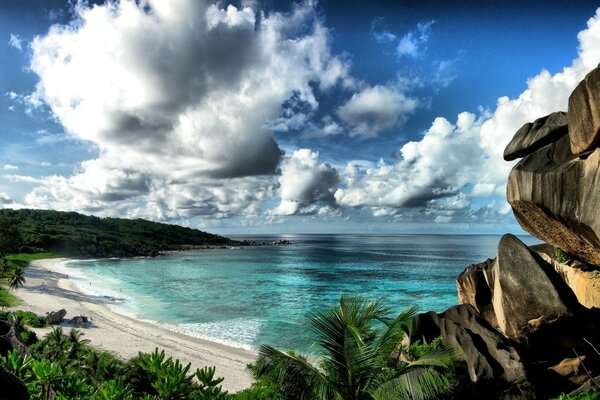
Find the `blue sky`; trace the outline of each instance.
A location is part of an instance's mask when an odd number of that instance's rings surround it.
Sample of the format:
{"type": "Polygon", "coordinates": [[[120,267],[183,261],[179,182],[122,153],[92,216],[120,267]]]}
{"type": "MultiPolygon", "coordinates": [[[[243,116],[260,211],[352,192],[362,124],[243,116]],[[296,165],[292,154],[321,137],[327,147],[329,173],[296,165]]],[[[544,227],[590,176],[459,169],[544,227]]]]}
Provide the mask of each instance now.
{"type": "Polygon", "coordinates": [[[296,3],[278,1],[206,2],[187,0],[78,3],[55,0],[0,3],[0,117],[2,129],[0,159],[0,204],[4,207],[52,208],[105,216],[138,217],[178,223],[224,233],[265,232],[454,232],[469,233],[519,231],[504,197],[506,176],[512,165],[501,160],[502,149],[522,123],[566,107],[568,96],[578,81],[600,62],[600,22],[594,2],[470,2],[340,1],[307,1],[296,3]]]}

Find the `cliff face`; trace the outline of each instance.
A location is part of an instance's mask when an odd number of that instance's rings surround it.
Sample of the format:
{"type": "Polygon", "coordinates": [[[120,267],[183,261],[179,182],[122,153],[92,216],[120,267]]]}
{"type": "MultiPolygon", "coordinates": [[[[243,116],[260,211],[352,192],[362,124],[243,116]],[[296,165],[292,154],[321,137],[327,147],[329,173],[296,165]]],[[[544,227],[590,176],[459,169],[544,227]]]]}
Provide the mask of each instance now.
{"type": "Polygon", "coordinates": [[[468,267],[456,278],[460,305],[440,314],[430,313],[419,316],[412,338],[428,340],[440,334],[446,344],[460,347],[463,351],[471,380],[495,390],[485,394],[486,398],[511,398],[516,392],[518,398],[551,398],[574,389],[592,375],[600,375],[600,356],[593,346],[600,348],[600,67],[587,75],[570,96],[568,112],[556,112],[526,124],[516,133],[504,152],[506,161],[522,158],[515,166],[508,177],[507,198],[517,220],[524,229],[546,243],[529,248],[514,235],[504,235],[499,243],[497,257],[468,267]]]}

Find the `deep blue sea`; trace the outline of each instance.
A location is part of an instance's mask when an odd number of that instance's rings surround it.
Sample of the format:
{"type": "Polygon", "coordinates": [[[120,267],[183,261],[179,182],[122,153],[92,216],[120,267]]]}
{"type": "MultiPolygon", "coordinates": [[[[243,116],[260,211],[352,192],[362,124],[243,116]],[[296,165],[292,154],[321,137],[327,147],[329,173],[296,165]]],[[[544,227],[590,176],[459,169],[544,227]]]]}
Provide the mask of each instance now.
{"type": "MultiPolygon", "coordinates": [[[[107,296],[107,301],[117,311],[157,323],[176,331],[244,348],[256,348],[264,342],[286,350],[293,348],[308,352],[313,341],[306,317],[310,311],[335,305],[341,294],[356,295],[372,298],[384,296],[396,313],[416,303],[422,310],[441,311],[457,303],[455,278],[466,266],[495,256],[499,236],[459,235],[286,235],[270,236],[235,237],[269,241],[285,238],[291,241],[293,245],[203,250],[170,253],[158,258],[114,259],[70,262],[67,266],[69,273],[83,289],[97,295],[107,296]]],[[[535,243],[535,239],[522,237],[527,244],[535,243]]]]}

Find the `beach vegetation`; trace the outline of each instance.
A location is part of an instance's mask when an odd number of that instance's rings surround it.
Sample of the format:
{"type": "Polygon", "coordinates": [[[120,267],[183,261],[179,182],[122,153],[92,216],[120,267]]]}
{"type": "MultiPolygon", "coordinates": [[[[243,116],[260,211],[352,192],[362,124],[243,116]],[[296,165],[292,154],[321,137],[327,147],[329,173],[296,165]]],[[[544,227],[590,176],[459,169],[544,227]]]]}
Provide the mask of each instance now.
{"type": "Polygon", "coordinates": [[[0,308],[4,309],[9,307],[13,307],[17,305],[18,304],[18,300],[17,299],[13,294],[6,290],[2,288],[0,288],[0,308]]]}
{"type": "Polygon", "coordinates": [[[284,352],[268,345],[261,346],[259,353],[261,375],[267,376],[282,387],[293,388],[301,398],[356,400],[402,398],[433,398],[452,391],[452,383],[447,373],[453,362],[455,351],[440,346],[415,349],[419,356],[414,358],[400,344],[404,336],[409,332],[417,309],[411,308],[390,319],[389,309],[383,300],[369,300],[353,297],[342,297],[338,306],[309,314],[309,323],[316,336],[316,344],[321,350],[317,363],[309,362],[306,358],[291,352],[284,352]]]}

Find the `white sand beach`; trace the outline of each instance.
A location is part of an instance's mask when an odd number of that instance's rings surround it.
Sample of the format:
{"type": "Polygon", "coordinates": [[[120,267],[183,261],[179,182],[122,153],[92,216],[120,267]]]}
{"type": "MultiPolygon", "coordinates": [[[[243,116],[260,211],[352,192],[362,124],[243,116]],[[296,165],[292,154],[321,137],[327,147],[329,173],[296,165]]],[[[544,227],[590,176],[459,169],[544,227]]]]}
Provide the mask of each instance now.
{"type": "MultiPolygon", "coordinates": [[[[224,377],[223,387],[232,392],[242,390],[250,386],[252,382],[252,378],[245,365],[254,361],[257,354],[247,350],[236,348],[173,332],[147,322],[136,320],[112,311],[105,303],[102,298],[84,293],[65,275],[57,271],[58,267],[66,259],[47,259],[32,262],[26,269],[26,284],[15,293],[22,303],[16,308],[44,315],[48,312],[63,309],[67,311],[66,319],[81,315],[91,318],[91,327],[80,329],[93,346],[109,351],[124,359],[129,359],[141,352],[152,352],[155,348],[164,349],[167,354],[185,363],[192,362],[192,369],[205,366],[216,366],[216,375],[224,377]]],[[[35,329],[39,337],[43,337],[51,328],[35,329]]],[[[72,326],[63,322],[63,329],[68,330],[72,326]]]]}

